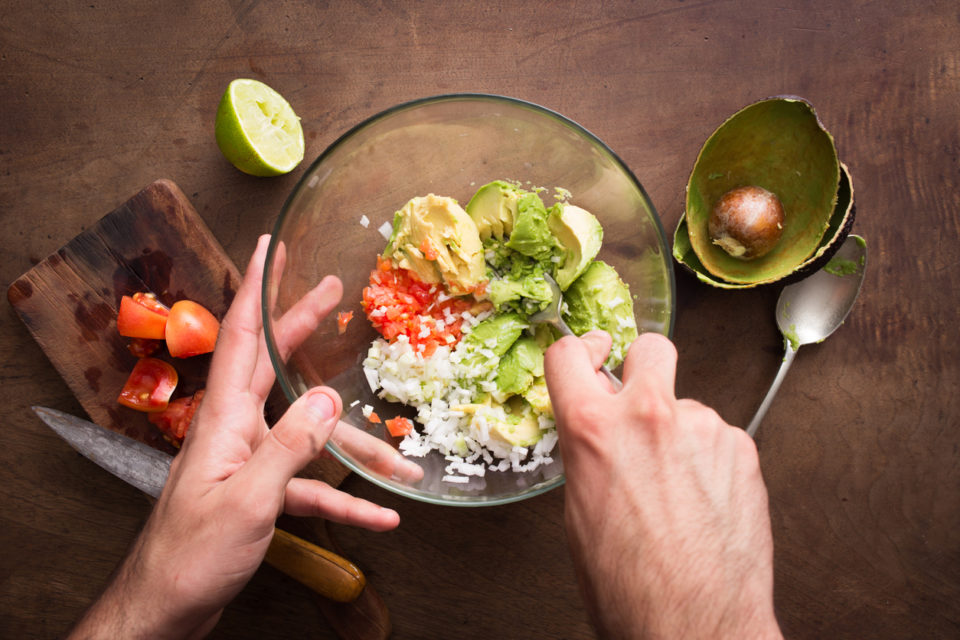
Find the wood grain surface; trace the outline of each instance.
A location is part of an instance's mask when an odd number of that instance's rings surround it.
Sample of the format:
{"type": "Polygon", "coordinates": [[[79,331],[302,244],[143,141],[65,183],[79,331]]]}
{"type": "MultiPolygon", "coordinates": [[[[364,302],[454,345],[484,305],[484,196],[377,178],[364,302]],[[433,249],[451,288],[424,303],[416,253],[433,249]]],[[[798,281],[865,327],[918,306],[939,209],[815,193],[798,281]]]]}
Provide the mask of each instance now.
{"type": "MultiPolygon", "coordinates": [[[[256,1],[40,3],[0,0],[0,114],[0,216],[0,279],[7,285],[153,181],[166,176],[180,186],[234,265],[245,265],[259,234],[270,231],[284,200],[307,165],[277,179],[256,179],[240,173],[223,160],[212,137],[215,106],[230,79],[259,78],[284,93],[302,118],[310,160],[356,123],[398,102],[440,93],[478,91],[516,96],[559,111],[597,134],[635,171],[670,231],[682,212],[686,182],[702,142],[724,119],[746,104],[770,95],[793,94],[808,98],[833,136],[857,188],[856,232],[867,239],[871,263],[861,297],[846,323],[827,342],[802,348],[759,434],[760,456],[769,492],[775,547],[775,606],[782,629],[791,638],[960,638],[960,349],[957,342],[960,252],[960,14],[956,2],[603,2],[270,2],[256,1]]],[[[47,638],[63,634],[105,582],[150,512],[147,500],[73,452],[33,416],[28,407],[39,403],[82,415],[84,408],[9,304],[0,327],[0,544],[0,637],[47,638]]],[[[395,638],[592,638],[563,539],[563,489],[518,504],[484,509],[449,509],[408,501],[351,476],[343,488],[400,510],[402,526],[386,535],[337,526],[342,552],[360,565],[391,611],[395,638]]],[[[773,315],[778,287],[736,292],[711,289],[678,270],[675,339],[679,350],[678,391],[712,405],[731,423],[747,424],[779,366],[783,348],[773,315]]],[[[265,565],[226,611],[212,638],[336,638],[311,592],[265,565]]],[[[283,520],[284,529],[309,534],[313,524],[283,520]]]]}
{"type": "MultiPolygon", "coordinates": [[[[8,288],[8,300],[81,404],[90,419],[100,425],[170,453],[176,451],[147,420],[146,414],[121,407],[116,398],[138,359],[126,348],[130,340],[119,335],[116,320],[121,297],[149,291],[168,307],[181,298],[199,302],[220,319],[226,314],[241,279],[238,271],[180,189],[170,181],[160,179],[145,188],[21,276],[8,288]]],[[[204,387],[210,356],[174,360],[162,348],[154,355],[174,365],[179,379],[174,397],[187,397],[204,387]]]]}

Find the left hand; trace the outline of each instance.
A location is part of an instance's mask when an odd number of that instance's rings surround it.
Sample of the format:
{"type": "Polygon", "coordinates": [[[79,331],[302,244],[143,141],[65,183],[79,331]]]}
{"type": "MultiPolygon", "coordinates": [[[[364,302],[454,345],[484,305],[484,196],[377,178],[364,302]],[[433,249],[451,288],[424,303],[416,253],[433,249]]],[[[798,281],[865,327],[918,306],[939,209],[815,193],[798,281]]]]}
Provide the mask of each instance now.
{"type": "MultiPolygon", "coordinates": [[[[275,520],[282,511],[292,515],[316,516],[377,531],[391,530],[400,523],[397,512],[349,495],[316,480],[292,477],[319,454],[337,423],[343,407],[338,394],[329,387],[313,388],[297,400],[271,430],[263,419],[264,403],[275,379],[263,336],[259,300],[268,236],[262,236],[235,299],[223,321],[204,396],[180,453],[174,459],[168,481],[143,531],[111,585],[77,627],[74,634],[116,637],[178,637],[203,635],[215,625],[224,606],[242,589],[261,563],[272,538],[275,520]]],[[[281,321],[288,324],[286,351],[313,331],[322,318],[339,303],[342,287],[338,279],[328,276],[281,321]]]]}

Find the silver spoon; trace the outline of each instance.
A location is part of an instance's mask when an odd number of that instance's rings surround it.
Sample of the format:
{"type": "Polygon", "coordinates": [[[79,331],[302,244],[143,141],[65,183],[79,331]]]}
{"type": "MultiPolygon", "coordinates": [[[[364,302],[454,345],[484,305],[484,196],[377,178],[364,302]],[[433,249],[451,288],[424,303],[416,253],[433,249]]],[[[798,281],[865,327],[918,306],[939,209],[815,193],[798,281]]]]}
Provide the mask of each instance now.
{"type": "Polygon", "coordinates": [[[824,340],[843,323],[859,294],[866,267],[866,244],[860,236],[850,235],[825,268],[797,283],[785,287],[780,295],[776,310],[777,325],[784,336],[785,354],[781,366],[764,399],[746,430],[749,436],[754,436],[785,376],[800,346],[824,340]]]}
{"type": "MultiPolygon", "coordinates": [[[[550,304],[545,308],[529,318],[529,322],[534,325],[547,324],[554,326],[565,336],[571,336],[575,335],[562,318],[561,307],[563,300],[562,293],[559,286],[551,275],[544,273],[543,277],[552,290],[552,299],[550,304]]],[[[606,365],[602,365],[600,369],[610,381],[616,390],[621,390],[622,382],[612,373],[606,365]]]]}

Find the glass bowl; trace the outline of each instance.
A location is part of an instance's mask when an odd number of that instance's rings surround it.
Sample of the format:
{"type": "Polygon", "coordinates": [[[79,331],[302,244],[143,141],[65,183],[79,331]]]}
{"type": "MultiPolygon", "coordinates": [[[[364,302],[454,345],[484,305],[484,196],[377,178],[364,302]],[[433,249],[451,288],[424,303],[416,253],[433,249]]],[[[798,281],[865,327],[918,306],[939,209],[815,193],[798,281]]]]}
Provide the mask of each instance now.
{"type": "Polygon", "coordinates": [[[422,479],[412,482],[386,476],[368,464],[368,456],[356,442],[375,438],[396,449],[401,439],[391,437],[382,424],[371,424],[360,412],[368,404],[382,417],[398,415],[403,407],[375,397],[360,366],[376,334],[361,308],[362,292],[387,240],[380,230],[409,199],[431,193],[453,197],[463,204],[484,184],[500,178],[546,188],[545,204],[557,186],[572,193],[571,202],[594,213],[604,228],[604,242],[598,258],[612,264],[633,293],[638,329],[671,336],[675,309],[673,269],[662,226],[650,200],[634,175],[603,142],[575,122],[538,105],[507,97],[479,94],[435,96],[395,106],[357,125],[327,148],[304,174],[285,203],[272,235],[263,285],[264,325],[268,348],[281,387],[291,402],[310,388],[324,383],[338,390],[344,402],[344,416],[327,447],[345,466],[373,483],[407,497],[436,504],[466,506],[502,504],[534,496],[564,483],[559,447],[553,450],[553,462],[528,472],[492,471],[459,485],[443,480],[447,461],[437,452],[413,460],[423,469],[422,479]],[[343,282],[343,297],[338,307],[290,354],[279,353],[278,320],[330,273],[343,282]],[[354,317],[342,334],[338,331],[337,312],[352,312],[354,317]]]}

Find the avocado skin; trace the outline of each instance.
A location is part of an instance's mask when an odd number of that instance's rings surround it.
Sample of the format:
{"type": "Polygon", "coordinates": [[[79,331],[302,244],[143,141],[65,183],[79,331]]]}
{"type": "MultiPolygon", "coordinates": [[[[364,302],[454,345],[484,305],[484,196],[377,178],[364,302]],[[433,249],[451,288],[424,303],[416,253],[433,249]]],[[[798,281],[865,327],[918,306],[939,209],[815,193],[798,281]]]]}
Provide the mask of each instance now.
{"type": "Polygon", "coordinates": [[[697,260],[687,260],[702,281],[723,288],[746,288],[781,280],[819,257],[830,244],[830,224],[841,201],[840,192],[846,171],[838,157],[833,136],[825,129],[810,102],[796,96],[777,96],[759,101],[741,109],[721,124],[708,138],[701,149],[687,185],[685,210],[676,234],[674,256],[694,253],[697,260]],[[748,261],[733,257],[712,242],[707,229],[707,219],[718,198],[728,190],[748,185],[758,186],[777,194],[783,205],[785,215],[782,239],[768,254],[748,261]]]}
{"type": "Polygon", "coordinates": [[[846,165],[841,163],[841,178],[837,196],[837,203],[823,239],[814,256],[803,263],[793,272],[781,278],[754,283],[735,283],[716,278],[705,269],[690,245],[685,215],[681,215],[674,236],[673,256],[683,269],[702,282],[718,288],[731,289],[748,289],[772,284],[785,285],[797,282],[816,272],[826,265],[852,231],[856,215],[852,178],[846,165]]]}

